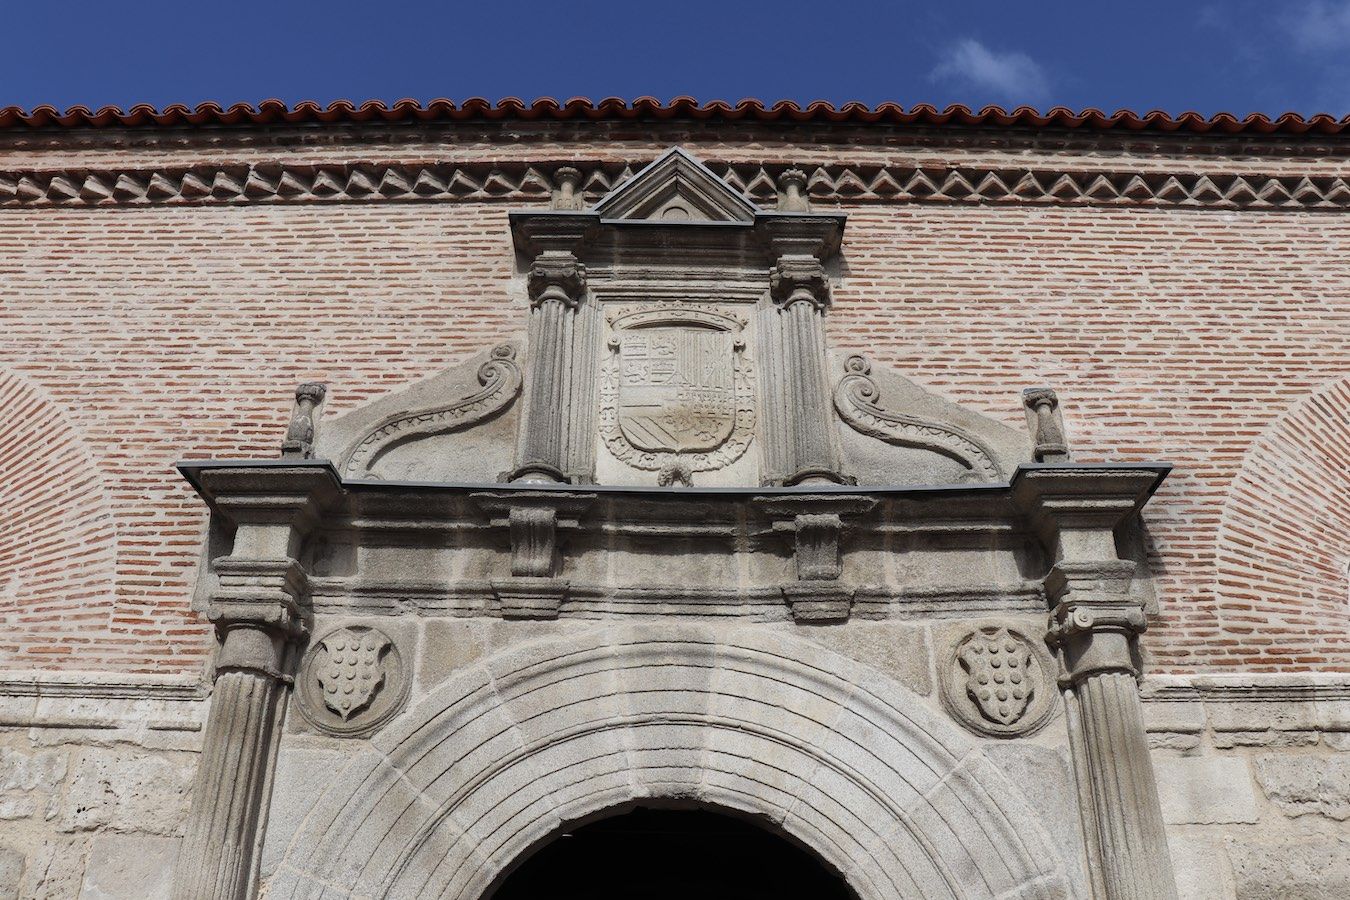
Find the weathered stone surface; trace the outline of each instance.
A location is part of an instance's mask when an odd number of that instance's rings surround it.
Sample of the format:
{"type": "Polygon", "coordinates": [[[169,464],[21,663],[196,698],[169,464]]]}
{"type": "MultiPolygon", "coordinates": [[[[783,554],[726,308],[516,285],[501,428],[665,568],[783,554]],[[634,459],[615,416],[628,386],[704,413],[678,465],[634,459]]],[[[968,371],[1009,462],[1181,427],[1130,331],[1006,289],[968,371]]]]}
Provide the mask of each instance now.
{"type": "Polygon", "coordinates": [[[0,846],[0,900],[19,900],[25,865],[25,858],[23,854],[11,848],[0,846]]]}
{"type": "Polygon", "coordinates": [[[171,897],[172,875],[180,841],[176,838],[152,837],[137,835],[103,834],[95,837],[86,867],[79,900],[167,900],[171,897]]]}
{"type": "Polygon", "coordinates": [[[52,791],[64,780],[67,768],[65,750],[44,750],[28,753],[9,748],[0,748],[0,791],[52,791]]]}
{"type": "Polygon", "coordinates": [[[42,815],[57,801],[56,793],[67,775],[67,752],[63,749],[41,750],[30,752],[4,747],[0,752],[0,821],[11,821],[31,818],[42,815]]]}
{"type": "Polygon", "coordinates": [[[79,751],[71,761],[71,778],[60,813],[58,826],[61,831],[72,832],[106,828],[166,835],[180,834],[187,818],[195,754],[148,754],[100,748],[88,748],[79,751]]]}
{"type": "Polygon", "coordinates": [[[1073,775],[1067,753],[1027,743],[1004,742],[986,746],[984,755],[1028,797],[1065,863],[1071,897],[1087,897],[1090,893],[1087,882],[1081,820],[1073,775]]]}
{"type": "Polygon", "coordinates": [[[1278,841],[1248,841],[1229,838],[1227,845],[1234,876],[1236,900],[1343,900],[1350,895],[1350,838],[1299,837],[1278,841]]]}
{"type": "Polygon", "coordinates": [[[273,782],[271,802],[261,860],[261,871],[264,876],[271,875],[280,861],[292,837],[330,779],[350,760],[350,756],[337,750],[283,749],[279,754],[273,782]]]}
{"type": "Polygon", "coordinates": [[[419,694],[429,689],[447,677],[456,670],[473,662],[486,652],[488,639],[484,623],[461,619],[434,618],[426,620],[422,627],[421,649],[416,662],[415,689],[419,694]]]}
{"type": "Polygon", "coordinates": [[[892,623],[877,623],[853,621],[835,627],[810,630],[807,635],[818,643],[873,667],[921,695],[929,695],[932,690],[929,654],[925,632],[922,628],[892,623]]]}
{"type": "Polygon", "coordinates": [[[78,896],[82,881],[88,849],[87,837],[57,839],[45,843],[30,859],[26,869],[20,896],[26,900],[69,900],[78,896]]]}
{"type": "Polygon", "coordinates": [[[1206,837],[1199,829],[1189,828],[1169,829],[1169,850],[1177,880],[1178,900],[1231,900],[1235,891],[1225,851],[1221,843],[1206,837]]]}
{"type": "Polygon", "coordinates": [[[1296,702],[1241,701],[1206,704],[1216,746],[1222,749],[1244,746],[1302,746],[1318,743],[1318,727],[1316,705],[1309,702],[1296,702]]]}
{"type": "Polygon", "coordinates": [[[1261,786],[1272,803],[1286,815],[1293,817],[1316,814],[1340,821],[1350,820],[1350,757],[1313,755],[1266,755],[1256,759],[1256,770],[1261,786]]]}
{"type": "Polygon", "coordinates": [[[1164,820],[1169,824],[1198,824],[1249,823],[1257,821],[1258,815],[1255,793],[1247,763],[1242,759],[1218,757],[1202,757],[1180,758],[1155,757],[1154,766],[1164,820]]]}
{"type": "Polygon", "coordinates": [[[36,797],[19,795],[0,797],[0,820],[10,821],[28,818],[37,815],[42,805],[36,797]]]}

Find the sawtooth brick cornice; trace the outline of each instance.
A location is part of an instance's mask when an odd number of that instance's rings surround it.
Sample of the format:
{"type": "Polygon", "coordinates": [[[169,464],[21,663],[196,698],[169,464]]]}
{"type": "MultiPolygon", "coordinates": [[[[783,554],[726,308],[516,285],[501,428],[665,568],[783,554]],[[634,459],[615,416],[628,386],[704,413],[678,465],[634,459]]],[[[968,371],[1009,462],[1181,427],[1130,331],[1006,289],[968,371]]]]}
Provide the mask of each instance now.
{"type": "MultiPolygon", "coordinates": [[[[488,163],[464,164],[355,163],[347,165],[228,165],[209,167],[109,170],[62,169],[0,172],[0,206],[73,206],[383,201],[546,201],[556,188],[554,173],[564,162],[533,165],[488,163]]],[[[943,203],[1025,203],[1059,205],[1192,207],[1229,209],[1343,209],[1350,205],[1350,179],[1338,176],[1315,177],[1287,175],[951,167],[806,165],[808,195],[816,202],[943,203]]],[[[785,167],[714,163],[708,166],[735,188],[771,207],[776,200],[775,179],[785,167]]],[[[582,165],[581,188],[591,202],[631,175],[641,163],[582,165]]]]}

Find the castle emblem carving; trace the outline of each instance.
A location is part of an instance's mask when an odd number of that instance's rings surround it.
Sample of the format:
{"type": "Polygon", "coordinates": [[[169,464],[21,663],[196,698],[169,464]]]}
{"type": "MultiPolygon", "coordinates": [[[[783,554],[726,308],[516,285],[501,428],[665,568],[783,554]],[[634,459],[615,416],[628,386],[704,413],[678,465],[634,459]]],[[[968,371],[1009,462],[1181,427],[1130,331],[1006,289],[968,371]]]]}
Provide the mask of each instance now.
{"type": "Polygon", "coordinates": [[[335,734],[357,734],[366,732],[386,720],[401,704],[407,685],[401,657],[390,637],[378,629],[358,625],[336,629],[315,642],[306,656],[297,680],[299,705],[306,718],[323,731],[335,734]]]}
{"type": "Polygon", "coordinates": [[[1052,710],[1055,693],[1049,677],[1053,665],[1043,645],[1039,647],[1017,630],[1004,626],[988,626],[968,632],[955,643],[943,673],[943,700],[948,709],[967,727],[979,733],[996,736],[1013,736],[1029,733],[1044,723],[1052,710]]]}
{"type": "Polygon", "coordinates": [[[602,375],[600,420],[602,437],[614,457],[634,468],[661,471],[661,481],[688,480],[694,472],[724,468],[744,454],[752,440],[755,414],[751,368],[744,351],[743,321],[712,307],[663,303],[611,317],[610,353],[602,375]]]}

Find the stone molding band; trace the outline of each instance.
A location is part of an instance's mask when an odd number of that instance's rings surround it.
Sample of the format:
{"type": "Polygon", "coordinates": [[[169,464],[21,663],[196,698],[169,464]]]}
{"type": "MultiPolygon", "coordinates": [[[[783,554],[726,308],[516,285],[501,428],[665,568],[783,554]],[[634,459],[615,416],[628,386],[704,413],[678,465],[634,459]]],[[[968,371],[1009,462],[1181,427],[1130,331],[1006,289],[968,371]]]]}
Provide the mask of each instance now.
{"type": "MultiPolygon", "coordinates": [[[[232,204],[336,201],[544,201],[563,188],[556,173],[565,166],[579,171],[578,190],[589,202],[630,177],[639,165],[556,162],[529,164],[470,163],[461,165],[360,162],[347,165],[231,165],[110,170],[0,170],[0,206],[135,206],[169,204],[232,204]]],[[[806,174],[805,194],[814,201],[856,203],[1026,203],[1051,205],[1255,209],[1338,210],[1350,207],[1350,177],[1114,170],[1084,171],[973,167],[796,165],[806,174]]],[[[708,167],[735,189],[760,202],[773,203],[779,195],[775,177],[789,166],[721,163],[710,163],[708,167]]]]}

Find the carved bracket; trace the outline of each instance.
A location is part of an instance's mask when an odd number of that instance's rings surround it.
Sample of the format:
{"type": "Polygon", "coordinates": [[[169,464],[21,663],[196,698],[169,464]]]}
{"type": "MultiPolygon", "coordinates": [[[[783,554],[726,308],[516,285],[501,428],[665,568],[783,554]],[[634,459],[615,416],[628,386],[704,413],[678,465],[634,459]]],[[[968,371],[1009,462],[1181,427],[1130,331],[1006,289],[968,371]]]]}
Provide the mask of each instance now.
{"type": "Polygon", "coordinates": [[[396,414],[385,419],[362,437],[348,453],[340,465],[340,470],[346,477],[363,478],[375,477],[372,470],[381,457],[396,447],[415,439],[456,431],[481,422],[503,412],[521,392],[522,379],[514,348],[504,344],[494,348],[490,357],[479,369],[477,377],[482,389],[448,403],[396,414]]]}
{"type": "Polygon", "coordinates": [[[855,496],[759,498],[755,504],[772,519],[772,532],[792,537],[797,582],[782,585],[782,592],[796,622],[821,622],[845,620],[849,617],[854,589],[838,581],[842,574],[841,544],[853,522],[876,506],[874,499],[855,496]]]}
{"type": "Polygon", "coordinates": [[[504,618],[557,618],[570,583],[557,577],[562,569],[562,546],[566,535],[579,527],[579,517],[596,497],[591,494],[554,495],[544,492],[476,493],[473,498],[488,516],[490,527],[506,529],[511,549],[510,578],[491,581],[504,618]]]}
{"type": "Polygon", "coordinates": [[[834,391],[834,405],[842,420],[858,432],[893,445],[916,448],[944,455],[962,464],[968,471],[968,481],[999,481],[1005,477],[991,449],[976,437],[956,427],[886,410],[879,405],[880,390],[871,377],[871,363],[862,355],[853,355],[845,361],[845,374],[834,391]]]}

